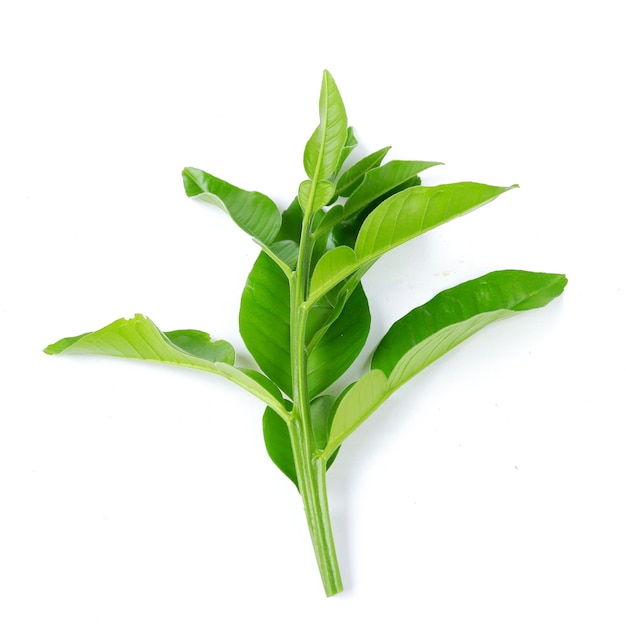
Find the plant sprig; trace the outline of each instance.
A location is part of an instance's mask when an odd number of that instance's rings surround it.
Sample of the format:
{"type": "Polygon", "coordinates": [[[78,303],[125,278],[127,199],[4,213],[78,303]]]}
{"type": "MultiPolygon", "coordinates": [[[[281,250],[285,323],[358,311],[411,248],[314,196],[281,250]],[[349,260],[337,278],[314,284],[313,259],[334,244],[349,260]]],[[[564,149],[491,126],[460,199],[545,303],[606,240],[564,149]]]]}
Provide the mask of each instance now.
{"type": "Polygon", "coordinates": [[[425,161],[384,161],[390,147],[383,148],[346,167],[346,159],[357,144],[353,129],[348,126],[344,104],[332,76],[324,71],[319,104],[319,123],[303,150],[306,176],[292,204],[282,213],[272,199],[259,192],[246,191],[201,170],[189,167],[182,170],[186,195],[219,206],[262,248],[243,290],[239,319],[241,337],[260,370],[238,367],[233,345],[196,330],[161,332],[151,320],[141,315],[119,319],[98,331],[60,340],[44,349],[47,354],[98,354],[158,362],[201,370],[224,377],[258,398],[264,404],[263,432],[268,455],[297,488],[301,496],[325,592],[329,596],[343,590],[334,543],[326,491],[326,474],[346,438],[398,389],[435,360],[490,323],[525,310],[542,307],[561,294],[567,282],[564,275],[512,270],[496,271],[445,290],[392,325],[374,351],[368,371],[336,396],[326,392],[361,354],[370,330],[369,303],[360,280],[383,254],[424,233],[489,202],[516,186],[501,187],[469,182],[422,187],[419,173],[440,163],[425,161]]]}

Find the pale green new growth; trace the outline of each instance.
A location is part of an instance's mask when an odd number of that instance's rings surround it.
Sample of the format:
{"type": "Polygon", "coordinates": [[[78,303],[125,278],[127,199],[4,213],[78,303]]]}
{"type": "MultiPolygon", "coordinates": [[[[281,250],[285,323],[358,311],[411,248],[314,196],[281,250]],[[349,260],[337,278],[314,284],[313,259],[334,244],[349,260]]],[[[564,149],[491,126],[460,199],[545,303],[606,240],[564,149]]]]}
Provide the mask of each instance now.
{"type": "Polygon", "coordinates": [[[186,194],[222,208],[262,248],[243,290],[239,319],[242,338],[261,371],[237,367],[233,345],[197,330],[160,331],[152,321],[141,315],[116,321],[97,331],[63,339],[44,349],[49,354],[100,354],[188,367],[225,377],[264,403],[263,432],[268,455],[297,488],[302,499],[325,592],[328,596],[343,590],[326,497],[326,473],[346,438],[398,389],[435,360],[490,323],[529,309],[542,307],[561,294],[568,280],[563,275],[510,270],[496,271],[444,291],[398,320],[381,340],[364,375],[335,396],[325,391],[344,374],[363,349],[370,329],[369,304],[360,280],[381,255],[425,232],[483,205],[516,186],[500,187],[468,182],[423,187],[417,174],[439,163],[427,161],[383,161],[390,148],[383,148],[346,167],[345,161],[357,144],[353,129],[348,126],[344,105],[332,76],[324,71],[319,104],[319,123],[303,151],[306,177],[291,205],[282,212],[270,198],[258,192],[248,192],[196,168],[184,168],[183,179],[186,194]]]}

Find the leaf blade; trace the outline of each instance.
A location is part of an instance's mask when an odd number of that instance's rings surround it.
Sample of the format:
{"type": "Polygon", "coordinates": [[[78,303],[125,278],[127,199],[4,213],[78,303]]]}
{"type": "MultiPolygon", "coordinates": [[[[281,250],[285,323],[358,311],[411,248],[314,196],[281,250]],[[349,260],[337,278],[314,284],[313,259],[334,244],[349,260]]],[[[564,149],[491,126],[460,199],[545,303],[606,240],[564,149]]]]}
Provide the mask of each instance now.
{"type": "Polygon", "coordinates": [[[333,176],[342,154],[347,139],[347,117],[344,105],[335,82],[329,72],[324,70],[319,102],[320,123],[306,145],[304,155],[304,167],[308,177],[313,181],[328,180],[333,176]]]}
{"type": "Polygon", "coordinates": [[[183,171],[183,180],[187,196],[202,200],[219,207],[226,211],[237,225],[249,235],[268,245],[273,242],[281,227],[281,217],[278,207],[269,197],[259,192],[252,192],[241,189],[203,171],[196,168],[186,167],[183,171]]]}
{"type": "MultiPolygon", "coordinates": [[[[188,342],[190,332],[197,333],[192,351],[187,351],[179,346],[164,333],[147,317],[138,314],[129,319],[121,318],[98,330],[72,338],[66,338],[48,346],[44,351],[48,354],[90,354],[135,359],[191,368],[219,375],[237,384],[279,412],[284,415],[282,404],[278,402],[276,395],[268,390],[274,384],[267,380],[262,384],[258,378],[261,374],[257,372],[258,376],[252,377],[229,362],[234,351],[228,342],[212,342],[214,346],[219,343],[218,348],[214,350],[206,345],[208,336],[200,331],[183,331],[188,342]],[[198,356],[198,352],[210,350],[212,354],[227,359],[214,361],[198,356]],[[199,347],[203,341],[205,345],[199,347]]],[[[177,341],[182,342],[182,335],[177,335],[177,331],[171,331],[177,341]]]]}

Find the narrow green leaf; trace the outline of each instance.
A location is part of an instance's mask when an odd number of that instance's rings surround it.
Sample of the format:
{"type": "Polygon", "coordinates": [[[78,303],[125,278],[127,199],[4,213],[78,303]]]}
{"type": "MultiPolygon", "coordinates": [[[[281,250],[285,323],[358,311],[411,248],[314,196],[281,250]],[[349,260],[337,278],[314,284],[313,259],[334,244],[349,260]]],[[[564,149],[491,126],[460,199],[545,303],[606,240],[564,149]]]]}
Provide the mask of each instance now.
{"type": "Polygon", "coordinates": [[[379,166],[386,155],[392,146],[387,146],[363,158],[346,170],[341,176],[337,182],[336,186],[337,192],[339,196],[346,197],[353,193],[356,188],[360,185],[368,171],[379,166]]]}
{"type": "Polygon", "coordinates": [[[319,107],[320,123],[306,145],[304,155],[304,167],[308,177],[314,181],[328,180],[332,177],[340,160],[347,136],[347,117],[343,102],[334,80],[328,71],[324,71],[320,96],[319,107]]]}
{"type": "Polygon", "coordinates": [[[341,152],[340,157],[338,162],[334,173],[334,177],[337,176],[347,158],[356,147],[358,145],[358,141],[355,136],[353,127],[347,127],[347,134],[344,146],[341,152]]]}
{"type": "Polygon", "coordinates": [[[413,310],[394,324],[380,343],[373,356],[371,371],[345,391],[337,401],[326,452],[330,453],[397,389],[432,363],[488,324],[511,316],[519,312],[544,306],[561,294],[568,280],[562,274],[550,274],[504,269],[464,283],[440,293],[427,303],[413,310]]]}
{"type": "Polygon", "coordinates": [[[544,306],[562,293],[567,281],[563,275],[539,273],[517,270],[506,270],[493,272],[443,291],[425,304],[414,309],[394,324],[380,342],[372,358],[372,368],[382,370],[388,377],[391,388],[397,388],[428,365],[489,323],[512,315],[520,311],[544,306]]]}
{"type": "Polygon", "coordinates": [[[390,250],[444,223],[471,211],[483,205],[516,186],[506,187],[497,187],[476,183],[467,182],[428,187],[411,187],[392,196],[380,204],[368,217],[363,224],[356,240],[354,261],[346,252],[338,252],[342,247],[331,250],[322,257],[315,268],[309,298],[310,302],[314,302],[340,282],[366,264],[371,263],[390,250]]]}
{"type": "Polygon", "coordinates": [[[397,194],[386,200],[373,211],[363,225],[356,242],[355,251],[360,262],[376,258],[395,247],[437,226],[480,207],[514,187],[497,187],[476,183],[468,182],[442,185],[431,187],[413,187],[397,194]]]}
{"type": "Polygon", "coordinates": [[[275,393],[271,393],[267,388],[273,388],[271,381],[259,382],[260,372],[253,377],[233,366],[234,352],[231,346],[224,341],[212,342],[207,334],[199,331],[173,331],[167,334],[160,331],[151,320],[141,315],[136,315],[131,319],[122,318],[99,330],[72,338],[63,339],[47,347],[44,351],[48,354],[94,354],[150,361],[196,369],[219,375],[228,379],[242,387],[282,414],[284,414],[282,404],[277,401],[275,393]]]}
{"type": "Polygon", "coordinates": [[[408,181],[424,170],[442,163],[435,162],[409,161],[395,160],[368,171],[362,182],[347,200],[345,204],[343,220],[362,210],[378,198],[408,181]]]}
{"type": "Polygon", "coordinates": [[[275,203],[267,196],[259,192],[252,192],[243,190],[205,172],[195,168],[188,167],[183,170],[183,180],[187,196],[202,200],[219,207],[226,211],[237,224],[248,234],[267,245],[271,244],[274,240],[281,227],[281,215],[275,203]]]}

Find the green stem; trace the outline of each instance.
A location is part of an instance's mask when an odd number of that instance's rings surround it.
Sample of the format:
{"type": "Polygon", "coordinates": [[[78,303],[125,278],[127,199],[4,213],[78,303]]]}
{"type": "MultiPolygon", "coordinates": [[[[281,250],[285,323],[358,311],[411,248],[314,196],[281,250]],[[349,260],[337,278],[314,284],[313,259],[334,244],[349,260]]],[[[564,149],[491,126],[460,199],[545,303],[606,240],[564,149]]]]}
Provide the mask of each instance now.
{"type": "Polygon", "coordinates": [[[320,573],[327,597],[342,591],[341,577],[332,532],[326,488],[326,463],[316,448],[310,418],[310,402],[307,379],[306,326],[308,311],[303,305],[306,299],[308,286],[307,284],[312,251],[311,230],[311,214],[307,210],[304,215],[298,263],[295,271],[290,280],[291,304],[291,337],[290,342],[292,366],[293,396],[294,405],[291,418],[288,422],[298,484],[304,507],[311,538],[320,573]]]}
{"type": "Polygon", "coordinates": [[[299,487],[304,507],[310,534],[323,585],[327,596],[331,596],[343,590],[340,571],[333,538],[326,488],[326,463],[322,458],[314,456],[310,446],[310,442],[306,427],[300,419],[290,420],[289,426],[299,487]]]}

